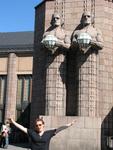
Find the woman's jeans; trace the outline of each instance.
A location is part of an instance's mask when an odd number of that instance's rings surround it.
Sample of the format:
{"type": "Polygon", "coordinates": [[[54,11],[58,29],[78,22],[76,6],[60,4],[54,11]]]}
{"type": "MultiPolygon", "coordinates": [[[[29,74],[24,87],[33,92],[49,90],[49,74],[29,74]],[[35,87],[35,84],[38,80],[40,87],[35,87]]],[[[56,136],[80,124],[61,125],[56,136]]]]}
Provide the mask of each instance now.
{"type": "Polygon", "coordinates": [[[9,137],[7,135],[5,138],[5,146],[3,147],[8,147],[9,143],[9,137]]]}

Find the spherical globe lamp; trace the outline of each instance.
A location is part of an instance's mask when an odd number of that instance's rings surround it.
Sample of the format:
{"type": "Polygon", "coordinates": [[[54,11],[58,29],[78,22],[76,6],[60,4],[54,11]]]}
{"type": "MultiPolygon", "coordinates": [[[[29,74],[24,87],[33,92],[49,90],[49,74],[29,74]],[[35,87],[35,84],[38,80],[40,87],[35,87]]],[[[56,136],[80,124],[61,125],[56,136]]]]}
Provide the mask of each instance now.
{"type": "Polygon", "coordinates": [[[91,37],[88,33],[80,33],[78,36],[77,41],[81,49],[82,48],[85,49],[83,48],[88,48],[90,44],[92,38],[91,37]]]}
{"type": "Polygon", "coordinates": [[[54,35],[47,35],[47,37],[46,35],[44,39],[43,37],[43,41],[42,39],[41,43],[44,44],[45,47],[49,49],[54,49],[56,47],[55,44],[58,40],[54,35]]]}

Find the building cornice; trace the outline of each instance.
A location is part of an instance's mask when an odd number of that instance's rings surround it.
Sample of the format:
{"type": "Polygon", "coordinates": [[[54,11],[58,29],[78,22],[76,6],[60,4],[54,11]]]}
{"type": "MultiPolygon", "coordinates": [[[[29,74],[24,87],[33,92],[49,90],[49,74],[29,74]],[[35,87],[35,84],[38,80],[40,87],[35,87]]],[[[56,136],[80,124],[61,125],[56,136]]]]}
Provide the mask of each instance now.
{"type": "Polygon", "coordinates": [[[11,46],[5,45],[7,46],[0,46],[0,55],[6,55],[10,53],[21,54],[31,54],[32,56],[33,52],[33,45],[9,45],[11,46]]]}

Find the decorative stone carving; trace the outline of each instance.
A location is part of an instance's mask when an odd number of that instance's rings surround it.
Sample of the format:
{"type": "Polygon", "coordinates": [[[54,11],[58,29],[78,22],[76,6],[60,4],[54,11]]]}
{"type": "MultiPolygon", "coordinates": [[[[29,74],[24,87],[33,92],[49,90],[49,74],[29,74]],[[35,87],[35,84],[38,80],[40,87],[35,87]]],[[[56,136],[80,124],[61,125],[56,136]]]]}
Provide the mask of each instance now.
{"type": "Polygon", "coordinates": [[[102,34],[100,30],[95,28],[93,25],[93,21],[90,20],[92,20],[90,12],[86,11],[88,12],[83,13],[81,20],[81,24],[77,27],[73,33],[72,38],[72,45],[74,46],[78,46],[80,50],[84,53],[86,53],[90,48],[95,49],[102,49],[103,47],[103,41],[102,34]]]}
{"type": "Polygon", "coordinates": [[[61,19],[60,15],[58,13],[54,13],[52,16],[51,23],[51,27],[44,33],[43,38],[41,42],[45,48],[46,48],[52,52],[53,53],[59,48],[64,48],[68,49],[70,46],[70,39],[67,33],[63,28],[62,26],[61,19]]]}

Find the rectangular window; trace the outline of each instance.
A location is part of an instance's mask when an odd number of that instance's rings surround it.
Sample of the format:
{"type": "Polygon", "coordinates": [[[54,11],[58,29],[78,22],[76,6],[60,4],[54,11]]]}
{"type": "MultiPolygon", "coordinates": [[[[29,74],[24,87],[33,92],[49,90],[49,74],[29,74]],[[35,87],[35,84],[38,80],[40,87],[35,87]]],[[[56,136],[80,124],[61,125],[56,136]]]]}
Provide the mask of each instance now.
{"type": "Polygon", "coordinates": [[[4,108],[6,96],[6,84],[7,76],[5,75],[0,75],[0,124],[3,120],[4,115],[3,117],[4,114],[2,113],[4,112],[4,108]]]}
{"type": "Polygon", "coordinates": [[[25,108],[26,110],[31,101],[32,83],[32,75],[20,75],[18,76],[17,85],[17,98],[16,109],[17,113],[15,114],[17,114],[16,119],[18,119],[22,113],[23,112],[25,111],[25,108]]]}

